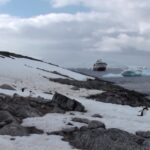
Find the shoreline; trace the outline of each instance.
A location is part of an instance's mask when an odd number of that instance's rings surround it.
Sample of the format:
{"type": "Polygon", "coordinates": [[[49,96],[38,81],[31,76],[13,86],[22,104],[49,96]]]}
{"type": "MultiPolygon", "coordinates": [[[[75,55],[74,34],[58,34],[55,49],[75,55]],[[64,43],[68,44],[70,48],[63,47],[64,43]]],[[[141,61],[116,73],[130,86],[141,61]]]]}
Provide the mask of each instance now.
{"type": "Polygon", "coordinates": [[[73,71],[78,72],[85,75],[89,75],[106,81],[113,82],[115,84],[130,90],[132,90],[145,94],[149,95],[150,98],[150,76],[133,77],[104,77],[104,75],[111,74],[111,73],[114,74],[118,74],[122,72],[124,70],[120,68],[111,68],[110,70],[110,67],[107,71],[103,72],[99,72],[93,71],[90,69],[85,69],[81,68],[83,69],[72,69],[73,71]]]}

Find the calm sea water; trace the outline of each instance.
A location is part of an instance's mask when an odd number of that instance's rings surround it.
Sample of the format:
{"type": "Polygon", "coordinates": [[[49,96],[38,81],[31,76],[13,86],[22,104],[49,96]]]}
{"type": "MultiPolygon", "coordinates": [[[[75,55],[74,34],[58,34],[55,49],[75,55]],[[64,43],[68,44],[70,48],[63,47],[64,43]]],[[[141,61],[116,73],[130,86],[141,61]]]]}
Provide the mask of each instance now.
{"type": "Polygon", "coordinates": [[[143,71],[143,75],[140,77],[123,77],[122,78],[121,73],[124,69],[118,68],[108,68],[110,69],[106,69],[108,70],[104,72],[97,72],[93,71],[90,69],[75,69],[75,70],[84,74],[87,74],[95,77],[102,78],[105,80],[115,82],[115,83],[124,87],[128,89],[134,90],[137,91],[148,94],[149,96],[150,94],[150,69],[148,68],[144,69],[143,71]]]}

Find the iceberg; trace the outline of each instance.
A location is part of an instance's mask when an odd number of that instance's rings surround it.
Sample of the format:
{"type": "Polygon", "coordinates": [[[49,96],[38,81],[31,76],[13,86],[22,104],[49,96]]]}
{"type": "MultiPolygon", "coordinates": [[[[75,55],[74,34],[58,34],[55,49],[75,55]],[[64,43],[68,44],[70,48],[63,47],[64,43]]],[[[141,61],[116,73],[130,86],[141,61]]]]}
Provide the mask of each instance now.
{"type": "Polygon", "coordinates": [[[123,75],[121,76],[128,77],[135,77],[142,76],[142,70],[126,70],[121,73],[123,75]]]}

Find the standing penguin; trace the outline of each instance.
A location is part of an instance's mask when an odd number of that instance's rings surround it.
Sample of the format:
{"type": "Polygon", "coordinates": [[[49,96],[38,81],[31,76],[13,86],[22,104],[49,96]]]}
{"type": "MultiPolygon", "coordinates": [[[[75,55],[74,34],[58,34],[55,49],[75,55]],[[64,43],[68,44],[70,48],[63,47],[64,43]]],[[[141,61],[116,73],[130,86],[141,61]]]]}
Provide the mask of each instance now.
{"type": "Polygon", "coordinates": [[[138,111],[140,112],[140,115],[137,116],[144,116],[146,110],[147,111],[150,109],[146,106],[144,106],[142,110],[138,111]]]}
{"type": "Polygon", "coordinates": [[[28,88],[22,88],[21,91],[23,92],[28,88]]]}

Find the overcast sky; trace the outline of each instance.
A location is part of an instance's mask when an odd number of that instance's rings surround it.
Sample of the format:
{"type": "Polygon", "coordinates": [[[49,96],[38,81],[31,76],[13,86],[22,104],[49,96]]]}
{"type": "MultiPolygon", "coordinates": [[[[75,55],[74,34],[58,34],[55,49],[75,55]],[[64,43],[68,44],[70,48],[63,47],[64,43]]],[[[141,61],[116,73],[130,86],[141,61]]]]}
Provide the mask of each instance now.
{"type": "Polygon", "coordinates": [[[145,65],[150,66],[150,0],[0,0],[0,50],[11,51],[47,60],[66,67],[90,67],[97,58],[102,58],[110,64],[127,65],[145,65]]]}

